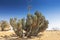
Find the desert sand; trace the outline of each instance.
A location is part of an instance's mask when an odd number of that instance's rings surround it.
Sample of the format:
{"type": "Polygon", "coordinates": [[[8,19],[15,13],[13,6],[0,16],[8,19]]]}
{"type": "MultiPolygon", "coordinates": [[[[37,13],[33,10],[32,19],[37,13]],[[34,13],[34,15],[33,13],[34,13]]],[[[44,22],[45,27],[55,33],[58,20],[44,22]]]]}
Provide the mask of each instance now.
{"type": "Polygon", "coordinates": [[[14,36],[16,34],[13,31],[3,31],[4,32],[0,31],[0,40],[60,40],[60,31],[52,31],[52,30],[49,30],[49,31],[44,31],[43,33],[40,33],[37,37],[32,37],[32,38],[18,38],[18,37],[14,36]],[[11,37],[12,34],[13,36],[11,37]],[[14,35],[13,34],[14,34],[14,35]]]}

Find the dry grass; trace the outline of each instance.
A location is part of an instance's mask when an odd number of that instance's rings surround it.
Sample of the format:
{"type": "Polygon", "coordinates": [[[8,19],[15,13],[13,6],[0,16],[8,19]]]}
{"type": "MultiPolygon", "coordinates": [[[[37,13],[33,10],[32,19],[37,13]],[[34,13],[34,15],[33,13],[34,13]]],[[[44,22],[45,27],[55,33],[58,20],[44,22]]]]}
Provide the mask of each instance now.
{"type": "Polygon", "coordinates": [[[7,32],[4,31],[2,32],[0,32],[0,40],[60,40],[60,31],[46,31],[42,33],[44,35],[40,36],[42,35],[36,37],[30,38],[32,39],[27,38],[19,39],[21,38],[10,37],[11,36],[9,35],[16,34],[12,31],[5,31],[7,32]],[[1,36],[7,36],[5,35],[10,36],[7,38],[1,38],[1,36]]]}

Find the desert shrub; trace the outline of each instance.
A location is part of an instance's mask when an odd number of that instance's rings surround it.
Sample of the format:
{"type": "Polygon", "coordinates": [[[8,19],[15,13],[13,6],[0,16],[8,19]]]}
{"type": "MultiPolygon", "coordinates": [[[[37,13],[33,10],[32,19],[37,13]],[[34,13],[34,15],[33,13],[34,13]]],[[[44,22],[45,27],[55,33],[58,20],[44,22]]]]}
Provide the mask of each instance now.
{"type": "Polygon", "coordinates": [[[42,32],[46,30],[47,27],[48,29],[48,20],[44,19],[46,18],[39,12],[37,11],[33,14],[35,15],[27,14],[27,16],[26,20],[24,19],[18,20],[18,22],[16,18],[12,18],[10,19],[10,23],[13,28],[13,29],[18,36],[21,37],[23,36],[23,30],[27,32],[24,34],[28,37],[35,36],[37,36],[39,32],[42,32]]]}
{"type": "Polygon", "coordinates": [[[7,31],[11,29],[10,26],[10,24],[6,21],[2,20],[0,25],[1,29],[1,31],[7,31]]]}
{"type": "Polygon", "coordinates": [[[45,28],[48,28],[48,22],[45,18],[40,12],[36,11],[34,15],[29,14],[27,15],[26,26],[26,35],[29,36],[34,36],[38,35],[39,32],[42,32],[47,29],[45,28]]]}
{"type": "Polygon", "coordinates": [[[17,20],[17,18],[10,18],[10,23],[13,28],[13,29],[17,36],[22,37],[23,35],[23,33],[24,21],[23,19],[19,20],[21,19],[17,20]],[[23,26],[23,27],[22,28],[22,26],[23,26]]]}

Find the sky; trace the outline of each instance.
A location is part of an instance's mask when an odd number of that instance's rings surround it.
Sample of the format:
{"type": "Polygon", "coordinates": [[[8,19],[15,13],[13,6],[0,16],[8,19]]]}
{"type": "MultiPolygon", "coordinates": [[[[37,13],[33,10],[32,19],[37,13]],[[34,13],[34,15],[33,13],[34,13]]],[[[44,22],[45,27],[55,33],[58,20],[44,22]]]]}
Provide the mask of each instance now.
{"type": "Polygon", "coordinates": [[[42,13],[49,22],[48,30],[49,29],[50,30],[54,28],[56,28],[60,29],[60,0],[30,0],[32,1],[26,0],[0,0],[0,21],[3,20],[7,20],[8,22],[11,17],[13,18],[14,17],[21,18],[26,17],[26,16],[28,13],[28,5],[31,5],[31,9],[30,13],[33,14],[35,14],[33,13],[37,10],[42,13]]]}

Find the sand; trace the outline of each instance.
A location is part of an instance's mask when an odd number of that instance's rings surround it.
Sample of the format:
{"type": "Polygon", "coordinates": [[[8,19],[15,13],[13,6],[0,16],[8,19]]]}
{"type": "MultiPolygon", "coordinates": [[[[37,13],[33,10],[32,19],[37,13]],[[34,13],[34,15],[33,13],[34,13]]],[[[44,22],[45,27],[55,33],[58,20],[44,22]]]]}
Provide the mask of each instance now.
{"type": "Polygon", "coordinates": [[[60,40],[60,31],[53,31],[49,30],[51,31],[45,31],[42,33],[40,33],[42,34],[36,37],[28,38],[21,38],[15,37],[11,37],[11,35],[16,34],[12,31],[2,31],[4,32],[0,31],[0,40],[60,40]],[[4,38],[4,36],[5,36],[5,37],[4,38]],[[7,37],[6,38],[6,36],[7,36],[7,37]]]}

